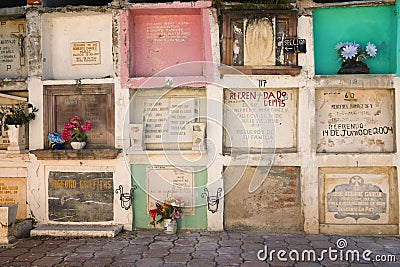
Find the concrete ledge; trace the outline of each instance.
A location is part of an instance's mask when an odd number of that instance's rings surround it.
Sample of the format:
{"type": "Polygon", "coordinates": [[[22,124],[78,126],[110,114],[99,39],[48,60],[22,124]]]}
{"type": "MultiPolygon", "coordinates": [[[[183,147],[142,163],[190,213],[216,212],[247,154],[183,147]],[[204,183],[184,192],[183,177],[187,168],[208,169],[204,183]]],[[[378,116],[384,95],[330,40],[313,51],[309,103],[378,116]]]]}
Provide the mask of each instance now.
{"type": "Polygon", "coordinates": [[[75,150],[71,149],[53,150],[48,149],[44,150],[35,150],[29,151],[36,156],[38,160],[93,160],[112,159],[116,159],[118,155],[123,149],[89,149],[75,150]]]}
{"type": "Polygon", "coordinates": [[[70,237],[114,237],[122,230],[123,226],[121,225],[77,225],[55,224],[42,224],[35,228],[30,232],[31,237],[36,236],[47,236],[70,237]]]}
{"type": "Polygon", "coordinates": [[[397,236],[399,233],[399,225],[369,225],[365,224],[355,225],[344,224],[340,225],[328,224],[320,224],[320,234],[328,234],[351,235],[366,235],[370,236],[395,235],[397,236]]]}

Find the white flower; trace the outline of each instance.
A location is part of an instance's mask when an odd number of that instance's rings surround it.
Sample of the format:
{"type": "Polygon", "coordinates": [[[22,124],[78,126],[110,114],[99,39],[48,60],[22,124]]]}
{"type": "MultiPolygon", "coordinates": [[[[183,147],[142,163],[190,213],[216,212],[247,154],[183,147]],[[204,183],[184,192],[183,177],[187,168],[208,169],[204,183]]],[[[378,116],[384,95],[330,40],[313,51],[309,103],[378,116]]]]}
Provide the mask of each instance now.
{"type": "Polygon", "coordinates": [[[361,47],[359,43],[355,42],[351,42],[345,41],[347,42],[340,42],[336,44],[335,49],[336,50],[339,57],[340,58],[344,61],[350,60],[350,59],[358,61],[362,61],[372,57],[376,57],[377,53],[377,48],[374,43],[368,42],[367,44],[365,48],[365,49],[361,47]]]}
{"type": "Polygon", "coordinates": [[[357,54],[358,50],[357,46],[353,45],[346,45],[343,49],[341,53],[341,54],[345,59],[349,59],[354,58],[357,54]]]}
{"type": "Polygon", "coordinates": [[[375,57],[377,54],[377,49],[375,45],[369,42],[368,41],[366,48],[366,53],[371,57],[375,57]]]}

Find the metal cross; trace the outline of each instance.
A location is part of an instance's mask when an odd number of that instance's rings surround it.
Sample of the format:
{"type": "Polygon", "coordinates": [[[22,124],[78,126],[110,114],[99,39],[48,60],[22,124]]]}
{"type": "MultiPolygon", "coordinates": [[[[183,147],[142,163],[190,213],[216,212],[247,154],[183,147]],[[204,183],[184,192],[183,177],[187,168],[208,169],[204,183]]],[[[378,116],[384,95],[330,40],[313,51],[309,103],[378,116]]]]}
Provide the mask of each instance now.
{"type": "Polygon", "coordinates": [[[25,65],[25,49],[24,40],[26,36],[25,33],[25,26],[22,24],[18,24],[18,32],[11,32],[11,37],[16,38],[18,39],[18,43],[20,59],[20,65],[23,66],[25,65]]]}

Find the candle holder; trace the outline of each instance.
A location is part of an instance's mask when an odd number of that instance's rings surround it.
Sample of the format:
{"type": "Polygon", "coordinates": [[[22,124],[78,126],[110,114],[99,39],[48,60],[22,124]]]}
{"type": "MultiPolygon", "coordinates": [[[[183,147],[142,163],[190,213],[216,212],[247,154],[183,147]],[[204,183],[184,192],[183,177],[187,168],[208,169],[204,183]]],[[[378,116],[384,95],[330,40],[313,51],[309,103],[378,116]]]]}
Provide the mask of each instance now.
{"type": "Polygon", "coordinates": [[[118,194],[119,192],[120,196],[121,208],[123,208],[126,210],[127,210],[131,207],[134,197],[133,195],[135,190],[137,189],[137,186],[135,185],[132,186],[129,193],[124,193],[123,190],[123,186],[119,184],[119,188],[114,191],[118,194]]]}
{"type": "Polygon", "coordinates": [[[208,197],[207,198],[207,207],[210,212],[214,213],[218,211],[220,196],[221,198],[222,188],[219,187],[215,196],[210,196],[209,192],[207,188],[204,188],[204,193],[201,194],[202,198],[208,197]]]}

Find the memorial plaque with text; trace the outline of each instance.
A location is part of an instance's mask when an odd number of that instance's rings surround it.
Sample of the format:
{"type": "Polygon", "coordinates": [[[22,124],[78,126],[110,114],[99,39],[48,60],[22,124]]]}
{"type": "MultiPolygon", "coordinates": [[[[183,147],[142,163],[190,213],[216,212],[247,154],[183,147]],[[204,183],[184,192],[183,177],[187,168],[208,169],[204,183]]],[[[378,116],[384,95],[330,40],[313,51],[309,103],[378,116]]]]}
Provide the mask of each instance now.
{"type": "Polygon", "coordinates": [[[68,172],[50,171],[48,182],[48,206],[49,220],[64,222],[90,222],[113,221],[113,201],[114,197],[113,184],[113,172],[68,172]]]}
{"type": "Polygon", "coordinates": [[[151,76],[162,70],[165,75],[174,76],[197,76],[202,75],[201,63],[194,66],[178,68],[179,73],[170,72],[172,70],[166,70],[168,67],[187,62],[200,61],[204,60],[204,54],[201,15],[197,12],[188,11],[181,14],[167,14],[169,15],[159,14],[155,15],[149,14],[137,14],[133,17],[135,26],[132,51],[134,51],[134,56],[131,56],[131,72],[135,76],[151,76]]]}
{"type": "Polygon", "coordinates": [[[71,43],[71,49],[72,65],[98,65],[101,63],[100,50],[100,42],[96,41],[94,42],[75,42],[71,43]]]}
{"type": "Polygon", "coordinates": [[[147,170],[147,210],[155,208],[156,201],[164,201],[171,197],[179,197],[183,198],[185,207],[184,212],[185,215],[194,215],[194,176],[193,172],[184,171],[177,168],[169,167],[149,167],[147,170]]]}
{"type": "Polygon", "coordinates": [[[1,20],[0,23],[0,78],[14,78],[27,76],[27,71],[25,59],[25,41],[26,33],[25,31],[26,27],[26,23],[25,19],[18,19],[14,20],[1,20]]]}
{"type": "Polygon", "coordinates": [[[45,108],[48,123],[48,127],[45,131],[47,141],[47,133],[55,130],[61,132],[67,122],[76,115],[84,119],[92,121],[92,129],[87,132],[88,137],[87,148],[110,148],[114,147],[114,95],[112,86],[106,85],[92,85],[88,86],[48,86],[45,88],[46,96],[46,104],[45,108]],[[52,113],[51,117],[48,113],[52,113]]]}
{"type": "Polygon", "coordinates": [[[317,152],[393,152],[395,147],[394,142],[395,129],[394,124],[394,91],[391,89],[316,89],[316,115],[317,137],[317,152]]]}
{"type": "Polygon", "coordinates": [[[225,148],[240,149],[272,149],[293,150],[296,146],[297,118],[297,89],[253,89],[225,90],[224,100],[225,106],[224,114],[225,116],[224,123],[225,131],[224,138],[225,148]]]}
{"type": "Polygon", "coordinates": [[[388,223],[390,210],[389,199],[389,184],[388,177],[383,174],[351,174],[347,173],[340,174],[330,173],[325,175],[325,191],[326,193],[325,208],[326,223],[357,224],[384,224],[388,223]]]}
{"type": "Polygon", "coordinates": [[[149,98],[144,100],[143,121],[145,128],[145,143],[149,144],[152,143],[183,143],[192,142],[192,132],[189,126],[190,122],[195,122],[199,115],[198,112],[198,103],[197,99],[191,98],[169,98],[153,99],[149,98]]]}
{"type": "Polygon", "coordinates": [[[8,178],[0,178],[0,205],[5,205],[18,204],[17,219],[23,219],[27,218],[26,209],[26,203],[27,199],[26,194],[26,178],[21,178],[12,177],[8,178]]]}

